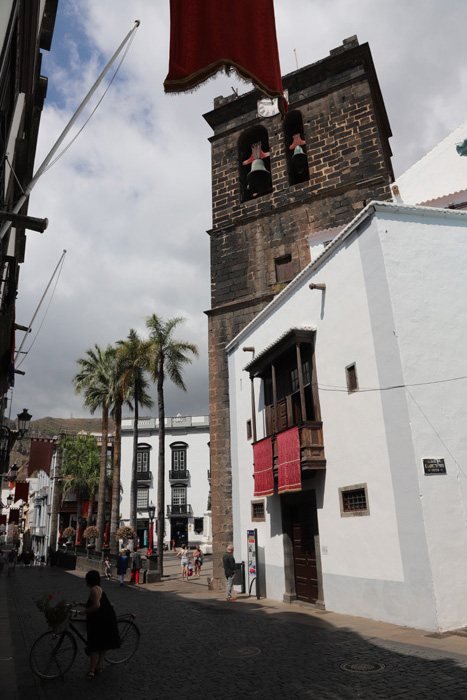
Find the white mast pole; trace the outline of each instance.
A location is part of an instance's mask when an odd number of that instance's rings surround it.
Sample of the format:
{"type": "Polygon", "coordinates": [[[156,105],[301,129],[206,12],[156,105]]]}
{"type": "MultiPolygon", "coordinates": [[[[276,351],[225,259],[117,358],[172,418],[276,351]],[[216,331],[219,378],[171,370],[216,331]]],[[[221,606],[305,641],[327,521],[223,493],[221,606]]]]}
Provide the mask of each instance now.
{"type": "MultiPolygon", "coordinates": [[[[132,28],[120,45],[76,111],[48,154],[32,179],[15,205],[11,213],[16,214],[20,211],[23,205],[29,196],[33,188],[47,167],[74,124],[84,109],[109,70],[111,66],[140,24],[140,20],[136,20],[132,28]]],[[[11,222],[5,221],[0,231],[0,239],[1,241],[11,226],[11,222]]]]}

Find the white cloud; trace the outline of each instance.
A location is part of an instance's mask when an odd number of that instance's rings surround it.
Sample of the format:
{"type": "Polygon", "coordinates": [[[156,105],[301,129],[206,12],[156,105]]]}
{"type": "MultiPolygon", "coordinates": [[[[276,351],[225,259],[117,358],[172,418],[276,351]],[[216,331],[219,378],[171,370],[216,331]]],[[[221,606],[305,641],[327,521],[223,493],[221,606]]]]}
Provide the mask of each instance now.
{"type": "MultiPolygon", "coordinates": [[[[169,4],[144,0],[69,0],[60,4],[51,53],[43,58],[43,72],[49,77],[49,95],[42,119],[36,164],[40,163],[110,56],[137,19],[142,22],[119,73],[95,115],[66,154],[44,176],[32,194],[29,214],[49,217],[50,227],[43,235],[29,233],[18,298],[18,323],[27,324],[64,247],[68,251],[59,284],[42,329],[25,364],[26,377],[17,377],[13,413],[26,405],[36,418],[45,415],[86,415],[71,385],[76,359],[95,343],[106,345],[126,336],[131,326],[144,334],[146,317],[155,312],[167,317],[182,315],[188,320],[179,335],[200,345],[201,355],[186,372],[189,394],[167,387],[168,413],[207,413],[207,320],[203,311],[209,308],[209,238],[205,232],[211,225],[210,162],[209,128],[201,114],[212,110],[214,96],[231,94],[233,85],[243,92],[251,88],[232,76],[219,76],[191,95],[165,96],[163,90],[169,55],[169,4]]],[[[467,18],[465,1],[395,0],[391,3],[374,0],[275,0],[277,30],[283,74],[296,69],[294,48],[301,67],[324,57],[347,37],[357,33],[360,43],[369,41],[393,132],[394,169],[398,175],[466,118],[464,98],[467,86],[464,30],[467,18]]]]}

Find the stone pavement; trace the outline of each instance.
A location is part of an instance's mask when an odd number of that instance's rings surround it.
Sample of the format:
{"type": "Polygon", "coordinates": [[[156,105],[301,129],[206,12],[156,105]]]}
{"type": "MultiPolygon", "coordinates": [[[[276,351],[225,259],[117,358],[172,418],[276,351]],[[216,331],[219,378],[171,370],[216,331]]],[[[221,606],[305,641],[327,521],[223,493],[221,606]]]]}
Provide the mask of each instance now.
{"type": "Polygon", "coordinates": [[[140,648],[126,667],[106,667],[102,676],[89,681],[85,679],[87,660],[81,645],[74,665],[63,680],[44,682],[34,677],[29,669],[28,654],[32,642],[46,629],[42,615],[35,607],[31,596],[57,591],[69,600],[86,598],[88,593],[81,573],[58,571],[54,577],[48,569],[41,577],[38,569],[18,570],[11,579],[0,578],[0,683],[2,700],[62,700],[83,700],[84,696],[106,700],[121,700],[135,697],[141,700],[237,700],[249,697],[261,700],[344,700],[352,698],[387,700],[464,700],[467,696],[467,638],[451,634],[439,635],[295,605],[238,596],[237,601],[228,603],[216,592],[208,590],[206,583],[209,565],[206,557],[203,578],[187,583],[179,581],[179,564],[170,553],[166,558],[168,575],[161,584],[121,587],[114,581],[102,583],[118,614],[134,611],[141,634],[140,648]],[[9,610],[9,622],[4,613],[6,603],[9,610]]]}

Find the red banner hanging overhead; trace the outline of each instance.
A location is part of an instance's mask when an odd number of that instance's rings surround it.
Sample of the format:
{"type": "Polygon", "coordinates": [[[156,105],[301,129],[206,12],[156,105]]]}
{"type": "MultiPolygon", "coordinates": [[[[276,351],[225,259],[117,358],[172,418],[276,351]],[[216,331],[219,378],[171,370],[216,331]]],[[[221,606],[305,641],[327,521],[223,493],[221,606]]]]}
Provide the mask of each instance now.
{"type": "Polygon", "coordinates": [[[171,21],[169,71],[164,84],[165,92],[183,92],[192,90],[222,69],[233,69],[242,77],[251,82],[260,90],[271,98],[278,97],[280,111],[285,114],[287,107],[283,92],[276,33],[273,0],[170,0],[170,13],[171,21]]]}
{"type": "Polygon", "coordinates": [[[52,439],[32,438],[31,443],[28,474],[31,476],[37,471],[42,470],[49,475],[52,458],[55,444],[56,444],[56,440],[52,439]]]}
{"type": "Polygon", "coordinates": [[[14,500],[15,503],[22,498],[23,502],[28,500],[29,486],[29,482],[18,482],[17,480],[15,489],[14,500]]]}
{"type": "Polygon", "coordinates": [[[9,523],[19,523],[19,509],[16,509],[10,508],[9,513],[9,523]]]}

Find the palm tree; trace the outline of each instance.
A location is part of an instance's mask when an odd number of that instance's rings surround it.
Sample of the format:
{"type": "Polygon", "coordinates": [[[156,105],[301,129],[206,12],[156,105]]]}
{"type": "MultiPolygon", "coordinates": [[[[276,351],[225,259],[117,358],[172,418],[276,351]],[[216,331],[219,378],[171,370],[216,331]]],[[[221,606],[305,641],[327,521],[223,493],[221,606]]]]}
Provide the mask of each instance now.
{"type": "Polygon", "coordinates": [[[197,346],[188,342],[174,339],[174,331],[185,319],[178,317],[165,321],[155,313],[146,320],[146,325],[150,332],[149,340],[151,345],[151,372],[157,388],[159,429],[158,480],[157,509],[157,547],[160,575],[163,576],[163,554],[165,491],[165,422],[164,383],[166,376],[178,387],[186,391],[182,375],[183,366],[192,362],[188,354],[198,356],[199,352],[197,346]]]}
{"type": "MultiPolygon", "coordinates": [[[[102,551],[105,523],[105,499],[107,460],[109,411],[112,405],[114,398],[115,372],[115,356],[116,350],[109,344],[104,350],[96,344],[93,349],[87,350],[85,356],[77,361],[80,370],[73,380],[77,393],[83,392],[85,397],[84,404],[92,414],[100,407],[102,411],[102,441],[100,463],[98,494],[97,527],[99,531],[99,536],[97,542],[97,551],[102,551]]],[[[119,497],[120,490],[118,485],[117,492],[119,497]]]]}
{"type": "MultiPolygon", "coordinates": [[[[140,405],[149,408],[153,406],[153,401],[146,391],[148,384],[146,373],[149,368],[150,350],[150,345],[148,341],[143,341],[134,329],[130,329],[127,341],[118,341],[117,360],[125,394],[130,390],[134,407],[133,453],[130,497],[130,524],[137,532],[137,483],[136,479],[137,465],[138,428],[139,410],[140,405]]],[[[136,549],[136,541],[133,548],[136,549]]]]}
{"type": "Polygon", "coordinates": [[[92,501],[99,479],[100,452],[96,436],[85,434],[75,436],[67,436],[62,439],[59,446],[63,454],[60,477],[65,477],[63,492],[75,491],[77,496],[77,522],[82,516],[82,503],[85,496],[89,497],[88,525],[92,516],[92,501]]]}

